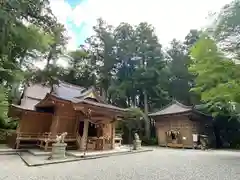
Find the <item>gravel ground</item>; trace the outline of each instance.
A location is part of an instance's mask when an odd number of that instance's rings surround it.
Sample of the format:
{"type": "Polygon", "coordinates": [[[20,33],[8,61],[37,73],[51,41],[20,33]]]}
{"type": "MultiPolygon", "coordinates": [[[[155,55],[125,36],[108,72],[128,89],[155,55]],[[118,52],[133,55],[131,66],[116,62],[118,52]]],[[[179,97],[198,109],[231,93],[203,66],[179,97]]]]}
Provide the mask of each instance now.
{"type": "Polygon", "coordinates": [[[177,150],[156,148],[154,151],[141,153],[137,154],[117,156],[99,159],[82,161],[60,164],[50,165],[38,167],[28,167],[22,162],[18,156],[12,155],[5,156],[0,154],[0,180],[6,179],[13,180],[44,180],[42,179],[51,180],[164,180],[240,180],[240,152],[214,151],[177,150]]]}

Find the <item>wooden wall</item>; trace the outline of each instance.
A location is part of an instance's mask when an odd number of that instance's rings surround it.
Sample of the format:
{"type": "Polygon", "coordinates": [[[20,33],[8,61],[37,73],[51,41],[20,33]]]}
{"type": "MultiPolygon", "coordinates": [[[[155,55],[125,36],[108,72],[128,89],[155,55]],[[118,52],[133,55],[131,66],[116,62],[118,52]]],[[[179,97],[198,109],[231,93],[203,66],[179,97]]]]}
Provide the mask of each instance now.
{"type": "MultiPolygon", "coordinates": [[[[84,115],[79,112],[75,111],[71,102],[61,101],[56,101],[55,104],[55,110],[52,123],[50,128],[50,132],[51,132],[53,136],[57,134],[58,133],[68,132],[68,134],[75,135],[76,135],[78,129],[80,121],[83,121],[84,119],[84,115]]],[[[109,122],[113,119],[109,119],[107,116],[105,121],[105,118],[103,123],[108,124],[103,127],[103,135],[112,138],[112,124],[109,122]]]]}
{"type": "Polygon", "coordinates": [[[46,113],[41,113],[32,111],[22,112],[21,118],[19,124],[18,132],[31,133],[40,133],[49,132],[52,121],[52,114],[46,113]]]}
{"type": "Polygon", "coordinates": [[[51,131],[53,135],[57,134],[58,133],[68,132],[68,134],[75,134],[76,132],[76,127],[78,122],[77,119],[77,114],[72,105],[70,102],[60,102],[62,101],[56,103],[56,105],[54,115],[53,122],[51,126],[51,131]]]}
{"type": "Polygon", "coordinates": [[[113,138],[111,137],[112,135],[112,123],[110,123],[106,125],[103,127],[103,132],[104,136],[107,136],[113,138]]]}
{"type": "Polygon", "coordinates": [[[156,128],[158,140],[158,144],[161,146],[166,146],[167,142],[167,137],[166,132],[170,130],[175,130],[180,132],[179,141],[179,143],[183,144],[185,148],[186,147],[192,147],[193,143],[192,134],[197,132],[197,127],[196,123],[190,120],[189,119],[187,116],[182,116],[177,116],[163,117],[156,119],[156,128]],[[183,137],[187,138],[185,139],[187,140],[183,140],[183,137]]]}

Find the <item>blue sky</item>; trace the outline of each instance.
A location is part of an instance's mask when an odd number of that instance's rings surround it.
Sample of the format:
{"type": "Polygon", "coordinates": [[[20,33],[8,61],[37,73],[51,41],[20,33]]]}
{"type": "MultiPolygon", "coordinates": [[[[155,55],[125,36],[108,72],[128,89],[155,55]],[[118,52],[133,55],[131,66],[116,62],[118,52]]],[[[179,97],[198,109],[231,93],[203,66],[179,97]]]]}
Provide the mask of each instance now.
{"type": "Polygon", "coordinates": [[[86,0],[66,0],[67,3],[73,8],[74,8],[78,5],[82,3],[82,2],[86,0]]]}
{"type": "Polygon", "coordinates": [[[50,0],[52,10],[60,22],[64,24],[67,30],[67,34],[70,38],[68,44],[68,49],[73,50],[83,43],[86,38],[93,34],[92,26],[95,25],[97,18],[101,17],[111,25],[116,26],[121,22],[127,22],[134,25],[138,24],[140,22],[145,21],[151,24],[155,27],[160,43],[165,46],[174,38],[182,40],[191,28],[200,28],[206,26],[207,22],[206,18],[209,12],[219,10],[222,6],[231,1],[232,0],[203,0],[199,1],[191,0],[138,0],[50,0]]]}
{"type": "MultiPolygon", "coordinates": [[[[80,22],[82,23],[78,25],[77,26],[71,18],[68,18],[66,24],[73,32],[76,36],[76,41],[78,42],[77,45],[83,44],[85,40],[88,37],[87,28],[88,30],[87,23],[83,21],[84,22],[80,22]]],[[[72,7],[70,8],[74,9],[78,6],[81,6],[82,3],[87,2],[87,0],[66,0],[66,4],[67,3],[72,7]]]]}

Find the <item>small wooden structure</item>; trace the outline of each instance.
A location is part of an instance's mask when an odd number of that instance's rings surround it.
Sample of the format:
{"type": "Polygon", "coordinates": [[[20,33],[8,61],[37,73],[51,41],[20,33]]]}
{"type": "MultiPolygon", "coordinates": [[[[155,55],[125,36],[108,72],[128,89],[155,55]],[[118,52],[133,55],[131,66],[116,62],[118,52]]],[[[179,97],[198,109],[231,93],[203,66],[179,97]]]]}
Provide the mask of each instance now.
{"type": "Polygon", "coordinates": [[[173,102],[161,110],[157,112],[148,115],[155,120],[156,132],[157,137],[159,146],[175,147],[184,148],[194,148],[199,142],[199,136],[203,134],[207,135],[211,137],[213,133],[212,124],[212,118],[196,110],[192,107],[184,105],[174,100],[173,102]]]}
{"type": "Polygon", "coordinates": [[[24,92],[20,105],[11,105],[9,112],[10,116],[19,118],[19,125],[14,136],[12,136],[12,143],[17,148],[23,147],[25,145],[29,146],[30,143],[46,150],[50,148],[53,142],[54,144],[57,135],[67,132],[68,133],[65,139],[68,148],[73,148],[83,150],[102,150],[114,148],[115,136],[115,123],[119,117],[123,115],[126,110],[106,103],[102,97],[98,95],[94,88],[87,89],[60,81],[58,85],[55,85],[51,88],[37,84],[27,87],[24,92]]]}

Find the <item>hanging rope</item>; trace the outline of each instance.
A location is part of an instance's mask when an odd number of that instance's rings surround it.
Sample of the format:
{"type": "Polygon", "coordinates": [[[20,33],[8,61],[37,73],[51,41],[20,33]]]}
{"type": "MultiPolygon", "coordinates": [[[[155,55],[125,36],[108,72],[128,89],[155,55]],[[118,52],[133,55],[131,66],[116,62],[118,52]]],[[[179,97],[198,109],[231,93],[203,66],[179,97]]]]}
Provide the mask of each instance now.
{"type": "Polygon", "coordinates": [[[180,134],[180,132],[175,130],[170,130],[166,132],[168,136],[171,136],[171,134],[178,135],[180,134]]]}

